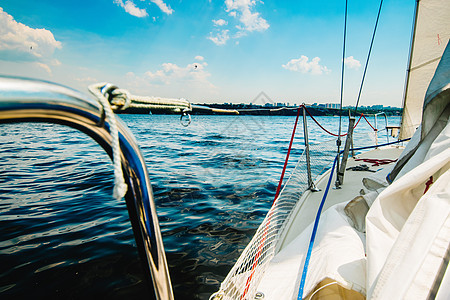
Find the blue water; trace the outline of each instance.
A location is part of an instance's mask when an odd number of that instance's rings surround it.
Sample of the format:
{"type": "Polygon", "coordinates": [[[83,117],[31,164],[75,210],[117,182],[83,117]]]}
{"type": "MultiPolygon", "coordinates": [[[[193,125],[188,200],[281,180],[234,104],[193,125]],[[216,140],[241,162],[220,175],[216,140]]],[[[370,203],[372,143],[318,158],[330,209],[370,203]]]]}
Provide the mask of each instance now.
{"type": "MultiPolygon", "coordinates": [[[[112,197],[113,175],[111,162],[105,152],[87,136],[73,129],[59,125],[35,123],[0,125],[0,299],[41,298],[85,299],[97,296],[119,299],[135,297],[152,297],[141,268],[124,200],[117,201],[112,197]]],[[[253,235],[271,205],[285,157],[295,117],[269,116],[193,116],[191,125],[187,127],[180,126],[178,115],[120,115],[122,119],[133,132],[145,157],[152,184],[172,282],[176,299],[206,299],[219,288],[220,283],[253,235]]],[[[290,168],[302,150],[302,127],[298,127],[290,168]]],[[[330,137],[310,123],[310,142],[315,143],[330,137]]],[[[319,121],[330,129],[336,128],[338,121],[337,117],[318,117],[319,121]]],[[[389,124],[398,125],[398,118],[392,118],[389,124]]],[[[368,124],[361,124],[358,128],[367,129],[368,124]]]]}

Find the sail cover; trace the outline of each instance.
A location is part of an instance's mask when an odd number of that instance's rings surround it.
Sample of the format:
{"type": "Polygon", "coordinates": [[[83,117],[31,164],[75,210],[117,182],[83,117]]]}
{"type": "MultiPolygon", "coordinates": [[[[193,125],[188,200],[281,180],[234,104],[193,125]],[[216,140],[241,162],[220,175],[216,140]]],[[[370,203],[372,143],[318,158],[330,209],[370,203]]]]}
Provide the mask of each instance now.
{"type": "Polygon", "coordinates": [[[417,1],[416,14],[416,19],[411,47],[410,60],[407,79],[403,107],[403,112],[400,136],[400,139],[411,137],[421,122],[423,103],[426,91],[450,37],[450,3],[445,3],[447,0],[422,0],[417,1]]]}

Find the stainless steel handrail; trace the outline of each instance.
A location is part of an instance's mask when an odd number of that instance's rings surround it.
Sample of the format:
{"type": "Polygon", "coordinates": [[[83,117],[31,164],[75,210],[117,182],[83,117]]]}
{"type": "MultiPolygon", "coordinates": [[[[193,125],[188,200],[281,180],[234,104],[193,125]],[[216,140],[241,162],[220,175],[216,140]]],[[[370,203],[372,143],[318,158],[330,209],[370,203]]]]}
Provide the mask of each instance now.
{"type": "Polygon", "coordinates": [[[385,119],[385,125],[386,133],[387,143],[389,143],[389,139],[388,124],[387,116],[385,112],[379,112],[381,113],[377,113],[374,115],[375,121],[375,128],[377,129],[376,133],[376,137],[378,137],[377,134],[378,134],[377,121],[377,116],[379,115],[383,115],[385,119]]]}
{"type": "MultiPolygon", "coordinates": [[[[96,101],[74,90],[52,83],[21,78],[0,77],[0,123],[33,122],[46,122],[66,125],[82,131],[97,141],[112,159],[111,137],[108,120],[105,120],[105,116],[102,106],[96,101]]],[[[150,182],[144,159],[132,134],[123,123],[118,120],[118,128],[123,172],[128,189],[125,198],[136,241],[145,272],[152,281],[157,299],[174,299],[163,245],[150,182]]]]}

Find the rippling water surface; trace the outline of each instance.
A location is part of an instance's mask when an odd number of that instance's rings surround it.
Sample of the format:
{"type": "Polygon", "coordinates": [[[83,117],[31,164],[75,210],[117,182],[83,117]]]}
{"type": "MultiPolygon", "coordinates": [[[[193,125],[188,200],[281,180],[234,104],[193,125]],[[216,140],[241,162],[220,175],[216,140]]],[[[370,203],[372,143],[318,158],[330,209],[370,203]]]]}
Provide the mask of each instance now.
{"type": "MultiPolygon", "coordinates": [[[[136,297],[152,297],[142,272],[124,200],[118,201],[112,197],[113,175],[111,162],[105,152],[87,136],[62,125],[27,123],[0,125],[0,299],[39,297],[78,299],[99,296],[117,299],[136,297]]],[[[194,116],[190,127],[180,126],[178,115],[120,115],[122,119],[133,132],[145,157],[152,184],[174,291],[176,299],[206,299],[219,288],[220,283],[253,235],[271,205],[286,153],[295,117],[261,116],[194,116]]],[[[317,143],[329,137],[316,127],[310,125],[310,143],[317,143]]],[[[302,128],[300,127],[292,153],[293,161],[302,151],[302,128]]],[[[319,117],[320,122],[330,129],[336,128],[338,117],[319,117]]],[[[389,123],[397,125],[399,120],[395,118],[389,123]]],[[[361,129],[368,128],[367,124],[361,124],[361,129]]]]}

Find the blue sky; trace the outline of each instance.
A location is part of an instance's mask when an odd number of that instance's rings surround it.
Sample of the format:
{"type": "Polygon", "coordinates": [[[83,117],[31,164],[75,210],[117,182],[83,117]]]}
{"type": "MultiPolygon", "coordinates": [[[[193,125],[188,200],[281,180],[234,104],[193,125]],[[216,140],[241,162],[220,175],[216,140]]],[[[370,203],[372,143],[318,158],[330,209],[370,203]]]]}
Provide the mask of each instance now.
{"type": "MultiPolygon", "coordinates": [[[[203,1],[135,0],[58,1],[54,0],[0,0],[0,74],[24,76],[48,80],[66,85],[87,93],[87,85],[98,82],[111,82],[137,95],[185,98],[194,103],[233,102],[256,102],[255,97],[264,91],[273,102],[306,103],[339,103],[344,11],[345,1],[331,1],[327,0],[307,1],[207,0],[203,1]]],[[[401,107],[415,0],[385,0],[360,105],[382,104],[401,107]]],[[[354,106],[380,1],[349,1],[348,8],[348,22],[345,79],[344,105],[354,106]]]]}

